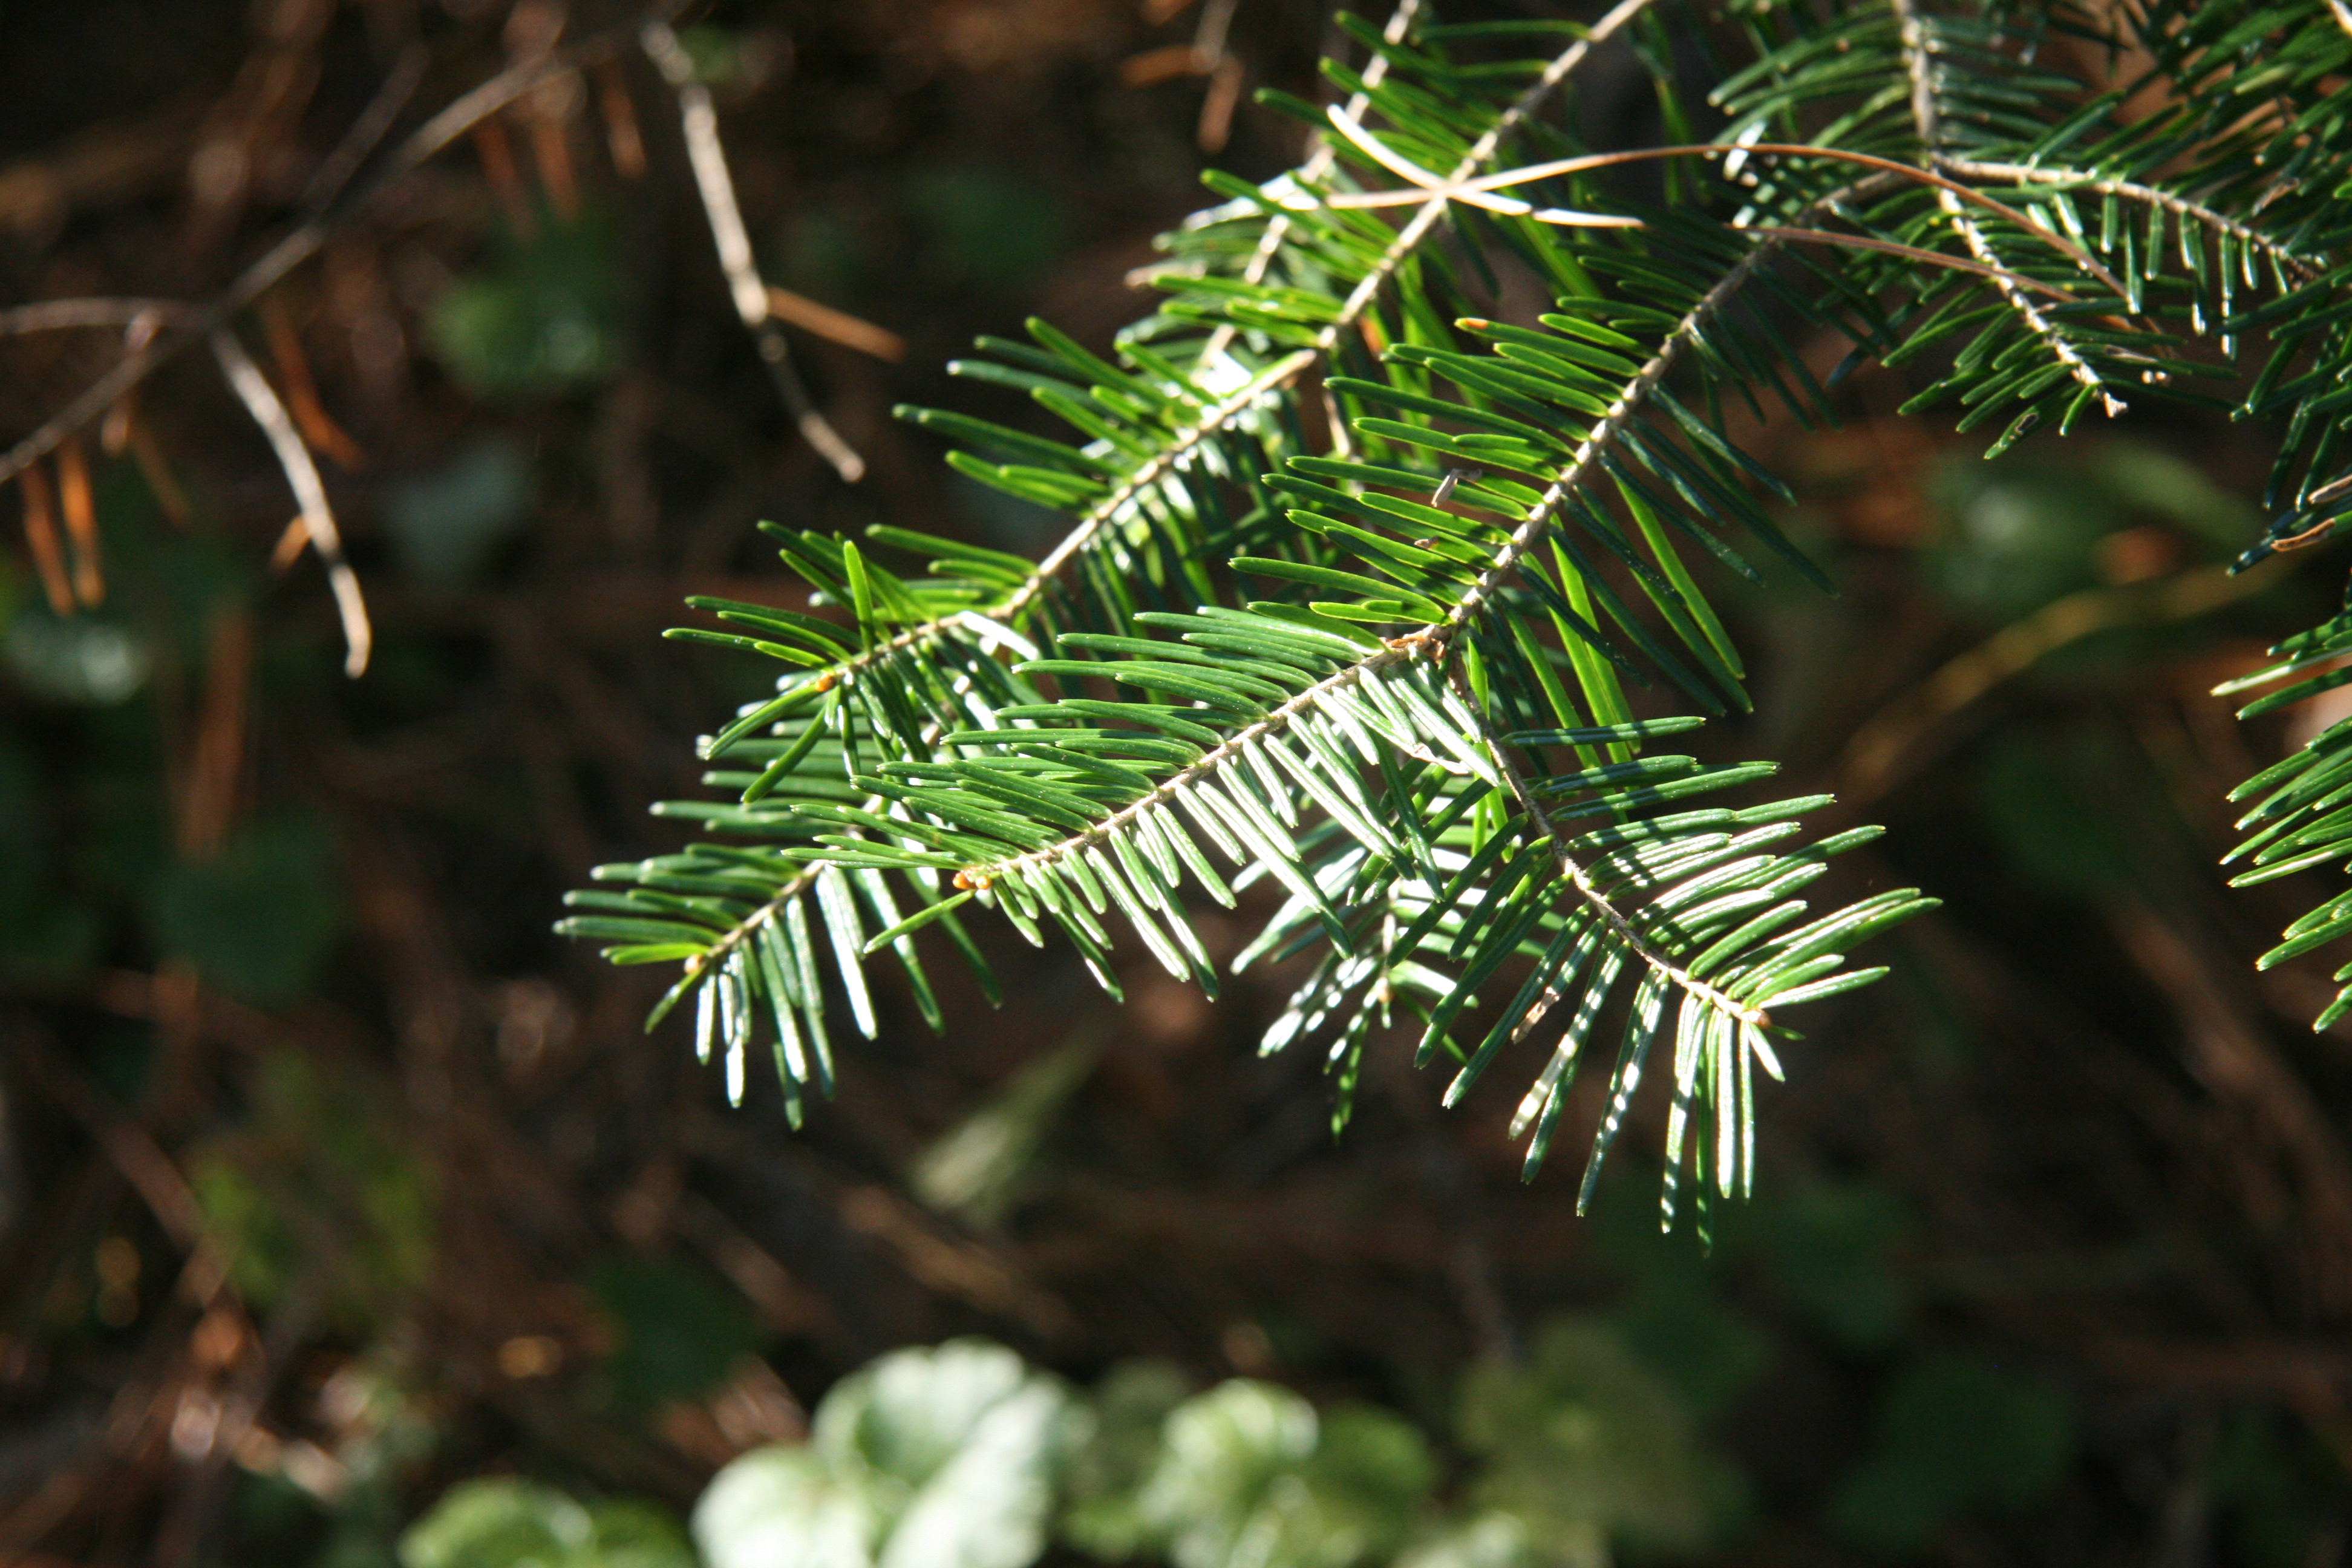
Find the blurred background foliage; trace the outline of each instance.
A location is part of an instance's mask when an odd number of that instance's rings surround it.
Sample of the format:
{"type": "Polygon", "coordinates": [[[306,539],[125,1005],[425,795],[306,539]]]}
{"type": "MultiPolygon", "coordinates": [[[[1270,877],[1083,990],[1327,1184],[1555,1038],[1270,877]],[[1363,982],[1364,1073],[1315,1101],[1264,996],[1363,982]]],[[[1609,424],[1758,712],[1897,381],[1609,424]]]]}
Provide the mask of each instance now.
{"type": "MultiPolygon", "coordinates": [[[[1344,1143],[1313,1065],[1251,1054],[1286,977],[1247,978],[1215,1009],[1136,963],[1117,1012],[1060,952],[995,952],[1006,1007],[953,989],[943,1042],[886,985],[882,1039],[845,1058],[840,1096],[791,1136],[771,1089],[734,1113],[673,1029],[640,1037],[653,980],[607,969],[547,931],[588,866],[667,847],[647,803],[694,790],[690,738],[750,691],[742,662],[658,640],[685,594],[789,595],[751,521],[853,530],[887,519],[1034,552],[1041,516],[955,478],[894,402],[1024,413],[940,368],[973,337],[1042,313],[1097,348],[1146,302],[1124,283],[1214,165],[1268,178],[1298,142],[1245,89],[1310,92],[1329,19],[1314,0],[719,0],[687,18],[767,279],[835,313],[786,318],[805,379],[871,471],[852,488],[798,440],[726,296],[665,87],[633,53],[529,98],[410,178],[240,322],[308,419],[375,616],[374,667],[351,682],[316,564],[269,565],[292,504],[267,449],[202,365],[166,369],[89,458],[103,597],[62,614],[16,542],[0,566],[0,1560],[42,1563],[998,1567],[1097,1560],[1218,1568],[1643,1563],[2334,1563],[2351,1527],[2352,1030],[2305,1033],[2326,984],[2302,965],[2250,970],[2306,889],[2221,889],[2225,789],[2342,709],[2239,728],[2207,691],[2336,595],[2340,560],[2219,574],[2250,533],[2267,433],[2159,414],[1988,464],[1933,423],[1897,420],[1895,377],[1858,376],[1842,428],[1751,433],[1801,492],[1788,521],[1844,590],[1724,595],[1759,664],[1759,711],[1709,744],[1789,757],[1790,784],[1894,829],[1854,878],[1927,885],[1946,905],[1895,939],[1895,978],[1827,1014],[1765,1110],[1759,1196],[1706,1255],[1657,1235],[1635,1155],[1579,1224],[1561,1173],[1522,1189],[1499,1099],[1444,1115],[1394,1047],[1370,1056],[1344,1143]],[[1207,14],[1231,18],[1213,58],[1192,55],[1207,14]]],[[[413,42],[430,58],[404,126],[532,49],[632,20],[600,0],[94,0],[0,11],[0,280],[8,299],[211,295],[295,218],[321,163],[413,42]]],[[[0,423],[28,431],[120,352],[109,331],[1,340],[0,423]]],[[[1649,106],[1601,70],[1584,104],[1594,141],[1643,142],[1649,106]]],[[[1508,17],[1548,6],[1457,0],[1448,14],[1508,17]]],[[[1248,912],[1208,931],[1231,956],[1248,912]]]]}

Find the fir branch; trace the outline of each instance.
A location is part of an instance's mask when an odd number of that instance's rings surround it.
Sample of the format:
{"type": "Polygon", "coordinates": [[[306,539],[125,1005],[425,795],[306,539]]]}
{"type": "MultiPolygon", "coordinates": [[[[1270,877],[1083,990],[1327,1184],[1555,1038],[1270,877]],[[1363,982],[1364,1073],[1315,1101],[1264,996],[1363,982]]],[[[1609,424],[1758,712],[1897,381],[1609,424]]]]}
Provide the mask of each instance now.
{"type": "Polygon", "coordinates": [[[1550,817],[1530,786],[1514,749],[1489,724],[1457,667],[1448,673],[1467,710],[1477,719],[1480,738],[1523,815],[1551,843],[1560,873],[1624,948],[1659,977],[1706,1005],[1742,1024],[1764,1027],[1772,1022],[1761,1006],[1743,1005],[1675,964],[1669,956],[1655,950],[1597,884],[1573,851],[1572,836],[1550,817]]]}
{"type": "MultiPolygon", "coordinates": [[[[1915,0],[1889,0],[1898,20],[1902,54],[1909,81],[1911,115],[1926,160],[1932,169],[1943,164],[1943,132],[1934,78],[1935,39],[1915,0]]],[[[2128,406],[2110,390],[2105,379],[2043,310],[2004,276],[1996,276],[1993,284],[2030,331],[2042,341],[2080,385],[2099,398],[2104,410],[2110,418],[2123,416],[2128,406]]],[[[1982,229],[1953,190],[1938,185],[1937,202],[1972,256],[2006,275],[2009,268],[1982,229]]]]}
{"type": "MultiPolygon", "coordinates": [[[[1290,234],[1291,219],[1279,212],[1271,218],[1242,274],[1245,282],[1262,283],[1290,234]]],[[[1362,73],[1363,89],[1350,96],[1347,106],[1350,115],[1360,116],[1369,103],[1370,91],[1386,79],[1390,63],[1389,55],[1375,53],[1362,73]]],[[[1383,40],[1391,46],[1399,44],[1409,35],[1423,6],[1423,0],[1400,0],[1382,32],[1383,40]]],[[[1317,135],[1314,147],[1299,173],[1300,183],[1311,184],[1327,176],[1336,162],[1336,151],[1328,140],[1317,135]]],[[[1200,355],[1203,363],[1213,363],[1232,343],[1238,329],[1229,321],[1215,328],[1200,355]]]]}
{"type": "Polygon", "coordinates": [[[2112,178],[2084,170],[1947,157],[1942,162],[1943,168],[1972,178],[2010,181],[2021,184],[2048,184],[2128,200],[2182,216],[2273,258],[2298,281],[2311,281],[2322,274],[2315,259],[2295,252],[2269,233],[2177,193],[2129,180],[2112,178]]]}
{"type": "Polygon", "coordinates": [[[1761,239],[1675,324],[1578,448],[1568,465],[1443,619],[1388,640],[1378,649],[1301,691],[1186,766],[1149,794],[1089,828],[1035,851],[965,868],[972,883],[979,886],[1062,860],[1098,845],[1154,807],[1175,800],[1227,768],[1258,741],[1278,734],[1301,715],[1318,710],[1334,694],[1417,657],[1445,658],[1454,638],[1477,617],[1526,557],[1547,536],[1563,506],[1591,477],[1610,447],[1710,320],[1747,282],[1778,242],[1761,239]]]}

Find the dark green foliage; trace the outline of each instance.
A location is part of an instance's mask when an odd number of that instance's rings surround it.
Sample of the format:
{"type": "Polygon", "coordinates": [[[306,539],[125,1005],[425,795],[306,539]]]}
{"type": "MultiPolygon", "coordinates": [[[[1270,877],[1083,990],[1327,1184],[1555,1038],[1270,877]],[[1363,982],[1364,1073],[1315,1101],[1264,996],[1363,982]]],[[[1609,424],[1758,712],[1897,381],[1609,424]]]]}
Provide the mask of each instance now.
{"type": "Polygon", "coordinates": [[[618,359],[621,297],[613,225],[607,216],[591,213],[563,220],[543,211],[528,233],[505,235],[482,267],[441,295],[431,321],[432,347],[451,375],[474,395],[488,399],[511,399],[577,391],[609,375],[618,359]]]}
{"type": "Polygon", "coordinates": [[[2040,1382],[1977,1357],[1944,1356],[1925,1359],[1893,1380],[1879,1412],[1876,1448],[1843,1485],[1832,1504],[1833,1521],[1852,1541],[1875,1552],[1904,1555],[1927,1546],[1943,1525],[1971,1510],[2017,1513],[2043,1500],[2073,1458],[2073,1415],[2062,1394],[2040,1382]]]}
{"type": "Polygon", "coordinates": [[[322,826],[305,817],[256,824],[207,859],[173,865],[162,875],[152,895],[152,919],[159,947],[192,962],[229,993],[260,1003],[282,1003],[306,992],[341,931],[342,911],[336,889],[334,847],[322,826]]]}
{"type": "Polygon", "coordinates": [[[693,1398],[722,1381],[738,1358],[752,1353],[760,1339],[758,1324],[741,1299],[698,1269],[653,1258],[623,1254],[607,1258],[593,1270],[588,1284],[617,1342],[604,1368],[612,1402],[630,1411],[653,1411],[672,1401],[693,1398]]]}

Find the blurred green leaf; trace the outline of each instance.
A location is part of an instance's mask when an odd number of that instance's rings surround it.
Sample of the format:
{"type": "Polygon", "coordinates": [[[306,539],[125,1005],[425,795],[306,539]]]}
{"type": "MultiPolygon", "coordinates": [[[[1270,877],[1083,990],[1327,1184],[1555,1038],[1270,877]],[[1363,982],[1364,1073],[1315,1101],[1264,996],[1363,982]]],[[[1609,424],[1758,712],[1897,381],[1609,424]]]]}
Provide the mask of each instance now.
{"type": "Polygon", "coordinates": [[[1415,1544],[1397,1560],[1396,1568],[1541,1568],[1547,1563],[1563,1568],[1608,1568],[1609,1557],[1605,1543],[1594,1536],[1578,1541],[1554,1539],[1539,1552],[1526,1523],[1514,1514],[1488,1511],[1437,1530],[1415,1544]]]}
{"type": "Polygon", "coordinates": [[[393,1312],[422,1284],[431,1264],[434,1216],[424,1174],[398,1126],[396,1110],[363,1075],[330,1069],[298,1050],[282,1050],[267,1057],[255,1080],[246,1119],[199,1145],[189,1161],[190,1179],[210,1229],[226,1243],[233,1279],[257,1304],[275,1300],[307,1270],[325,1270],[331,1317],[348,1328],[367,1332],[393,1312]]]}
{"type": "Polygon", "coordinates": [[[592,1526],[586,1509],[552,1488],[508,1479],[481,1479],[458,1484],[402,1537],[398,1549],[404,1568],[520,1568],[572,1563],[591,1539],[592,1526]]]}
{"type": "Polygon", "coordinates": [[[693,1398],[721,1382],[739,1359],[755,1350],[761,1336],[756,1314],[740,1294],[696,1268],[665,1258],[628,1254],[609,1257],[589,1272],[592,1294],[612,1321],[619,1342],[602,1366],[614,1403],[631,1410],[650,1410],[670,1401],[693,1398]]]}
{"type": "Polygon", "coordinates": [[[610,220],[592,211],[566,223],[543,211],[530,235],[503,237],[483,266],[448,288],[433,308],[427,328],[431,347],[449,374],[471,394],[486,399],[527,398],[575,391],[602,381],[619,362],[621,331],[618,258],[610,220]]]}
{"type": "Polygon", "coordinates": [[[1634,1287],[1611,1320],[1629,1347],[1673,1386],[1695,1418],[1705,1421],[1722,1411],[1762,1373],[1772,1356],[1769,1337],[1749,1319],[1722,1302],[1709,1276],[1696,1269],[1656,1275],[1634,1287]]]}
{"type": "Polygon", "coordinates": [[[968,1340],[887,1355],[837,1384],[818,1408],[805,1446],[758,1449],[723,1469],[697,1507],[694,1533],[713,1568],[1025,1568],[1042,1553],[1068,1399],[1060,1385],[999,1345],[968,1340]]]}
{"type": "Polygon", "coordinates": [[[928,237],[924,254],[930,268],[944,280],[1003,293],[1033,284],[1061,256],[1071,224],[1059,195],[1052,188],[1013,170],[981,164],[950,164],[923,169],[910,177],[905,188],[906,202],[928,237]]]}
{"type": "Polygon", "coordinates": [[[150,912],[155,940],[163,952],[193,962],[209,983],[247,1000],[267,1005],[289,1003],[308,990],[342,931],[343,907],[337,890],[335,847],[323,824],[307,816],[260,820],[247,826],[208,859],[173,864],[163,873],[152,892],[150,912]]]}
{"type": "Polygon", "coordinates": [[[1435,1480],[1435,1466],[1420,1434],[1400,1417],[1368,1407],[1338,1406],[1321,1415],[1299,1395],[1272,1384],[1236,1378],[1184,1403],[1164,1423],[1164,1453],[1139,1496],[1138,1511],[1177,1568],[1228,1568],[1244,1563],[1264,1568],[1335,1568],[1384,1558],[1401,1544],[1435,1480]]]}
{"type": "Polygon", "coordinates": [[[2011,733],[1988,748],[1977,776],[1977,805],[2019,878],[2053,893],[2095,900],[2131,884],[2144,858],[2122,837],[2114,792],[2118,775],[2084,752],[2084,738],[2076,737],[2072,757],[2029,733],[2011,733]]]}
{"type": "Polygon", "coordinates": [[[872,1547],[883,1530],[883,1513],[864,1474],[839,1471],[824,1454],[806,1447],[756,1449],[727,1465],[704,1493],[692,1518],[695,1537],[711,1568],[869,1568],[872,1547]]]}
{"type": "Polygon", "coordinates": [[[1187,1378],[1172,1364],[1156,1360],[1135,1360],[1118,1363],[1104,1376],[1073,1429],[1065,1470],[1065,1489],[1069,1500],[1060,1523],[1061,1537],[1093,1556],[1122,1561],[1139,1554],[1154,1531],[1139,1508],[1139,1492],[1160,1455],[1165,1421],[1192,1392],[1187,1378]]]}
{"type": "Polygon", "coordinates": [[[729,85],[753,69],[755,63],[746,58],[747,41],[739,31],[705,23],[680,28],[677,38],[692,65],[694,79],[707,86],[729,85]]]}
{"type": "Polygon", "coordinates": [[[0,841],[12,846],[11,853],[0,857],[0,928],[9,925],[27,909],[43,882],[49,859],[48,805],[33,754],[11,731],[0,731],[0,841]]]}
{"type": "Polygon", "coordinates": [[[87,967],[96,955],[100,932],[98,910],[56,886],[52,803],[31,751],[9,731],[0,731],[0,843],[10,847],[0,858],[0,973],[26,981],[57,983],[87,967]]]}
{"type": "Polygon", "coordinates": [[[2220,559],[2236,555],[2261,529],[2263,515],[2243,495],[2222,489],[2194,465],[2175,453],[2144,442],[2120,439],[2099,443],[2083,454],[2097,480],[2126,508],[2176,524],[2205,545],[2209,554],[2220,559]]]}
{"type": "Polygon", "coordinates": [[[815,299],[836,303],[858,300],[877,282],[874,260],[859,231],[846,212],[835,205],[813,204],[796,209],[784,220],[773,247],[778,256],[778,273],[786,285],[815,299]]]}
{"type": "Polygon", "coordinates": [[[1823,1183],[1802,1187],[1770,1207],[1761,1222],[1773,1284],[1787,1303],[1844,1346],[1864,1351],[1892,1343],[1903,1330],[1910,1307],[1910,1289],[1895,1257],[1910,1225],[1900,1196],[1886,1189],[1864,1184],[1837,1184],[1823,1183]]]}
{"type": "Polygon", "coordinates": [[[44,603],[26,603],[9,620],[5,646],[7,666],[21,688],[36,700],[66,706],[110,706],[125,701],[145,685],[153,659],[147,642],[141,633],[110,618],[89,612],[60,619],[44,603]]]}
{"type": "Polygon", "coordinates": [[[2213,1437],[2210,1464],[2210,1483],[2214,1500],[2227,1518],[2227,1533],[2245,1560],[2256,1568],[2298,1568],[2319,1558],[2337,1527],[2343,1490],[2341,1467],[2305,1432],[2282,1433],[2280,1418],[2273,1412],[2243,1409],[2230,1414],[2213,1437]]]}
{"type": "Polygon", "coordinates": [[[910,1172],[909,1187],[926,1205],[984,1226],[998,1223],[1021,1195],[1032,1174],[1039,1148],[1063,1106],[1084,1083],[1102,1054],[1100,1028],[1093,1027],[1024,1066],[958,1125],[938,1139],[919,1156],[910,1172]]]}
{"type": "Polygon", "coordinates": [[[649,1504],[622,1502],[586,1507],[553,1488],[502,1478],[463,1482],[447,1492],[431,1511],[402,1535],[397,1547],[403,1568],[694,1568],[694,1558],[678,1530],[649,1504]]]}
{"type": "Polygon", "coordinates": [[[457,587],[478,575],[499,545],[527,519],[533,500],[530,455],[510,437],[489,434],[465,445],[437,470],[386,484],[383,509],[403,571],[413,580],[431,587],[457,587]]]}
{"type": "Polygon", "coordinates": [[[1917,1551],[1930,1543],[1944,1526],[1969,1512],[2019,1512],[2048,1496],[2072,1462],[2074,1437],[2072,1412],[2057,1390],[1976,1356],[1943,1355],[1917,1362],[1895,1379],[1881,1403],[1876,1449],[1841,1486],[1832,1502],[1832,1522],[1848,1540],[1873,1551],[1893,1554],[1917,1551]]]}
{"type": "Polygon", "coordinates": [[[1520,1518],[1542,1550],[1567,1563],[1591,1557],[1596,1541],[1668,1552],[1698,1551],[1720,1536],[1744,1506],[1738,1472],[1703,1442],[1688,1412],[1669,1385],[1637,1359],[1614,1330],[1595,1321],[1565,1318],[1543,1329],[1524,1365],[1489,1360],[1471,1369],[1462,1394],[1460,1440],[1486,1464],[1470,1493],[1478,1505],[1520,1518]]]}
{"type": "Polygon", "coordinates": [[[1990,463],[1957,454],[1941,461],[1928,479],[1928,492],[1945,523],[1924,562],[1927,577],[1957,612],[1992,623],[2013,620],[2063,595],[2095,584],[2095,550],[2098,541],[2125,521],[2126,501],[2074,457],[2015,453],[1990,463]]]}

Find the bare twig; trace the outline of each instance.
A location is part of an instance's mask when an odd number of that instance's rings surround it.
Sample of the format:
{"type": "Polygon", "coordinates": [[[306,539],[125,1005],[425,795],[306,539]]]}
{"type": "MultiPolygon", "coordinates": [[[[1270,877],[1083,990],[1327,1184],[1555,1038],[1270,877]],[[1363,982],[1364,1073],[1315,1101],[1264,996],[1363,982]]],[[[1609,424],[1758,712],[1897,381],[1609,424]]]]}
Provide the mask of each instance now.
{"type": "Polygon", "coordinates": [[[176,301],[137,298],[92,298],[46,301],[0,310],[0,337],[50,331],[100,327],[128,327],[148,319],[167,322],[184,313],[185,307],[176,301]]]}
{"type": "Polygon", "coordinates": [[[11,1052],[29,1071],[34,1079],[78,1121],[144,1203],[170,1241],[191,1254],[207,1247],[208,1237],[202,1209],[187,1180],[143,1127],[110,1106],[48,1041],[20,1022],[11,1031],[11,1052]]]}
{"type": "Polygon", "coordinates": [[[595,70],[598,107],[606,131],[608,149],[615,172],[625,180],[633,182],[645,176],[647,165],[642,135],[625,79],[617,66],[609,62],[595,70]]]}
{"type": "Polygon", "coordinates": [[[1560,873],[1625,948],[1663,979],[1706,1005],[1746,1025],[1764,1026],[1771,1022],[1763,1008],[1741,1003],[1696,977],[1655,949],[1591,879],[1591,875],[1571,852],[1572,835],[1555,823],[1541,806],[1518,763],[1515,750],[1488,726],[1475,694],[1456,664],[1448,669],[1448,678],[1478,725],[1480,736],[1520,809],[1550,843],[1560,873]]]}
{"type": "Polygon", "coordinates": [[[85,449],[79,437],[63,443],[58,456],[58,502],[73,552],[73,588],[76,599],[85,607],[94,607],[103,601],[105,592],[96,512],[85,449]]]}
{"type": "Polygon", "coordinates": [[[225,375],[270,443],[300,508],[301,521],[310,543],[321,558],[338,605],[347,644],[346,674],[355,678],[365,670],[372,647],[372,629],[356,575],[344,559],[339,533],[318,468],[285,406],[232,332],[224,326],[211,333],[212,348],[225,375]]]}
{"type": "MultiPolygon", "coordinates": [[[[1435,195],[1549,219],[1550,215],[1511,198],[1496,204],[1488,194],[1517,184],[1628,163],[1692,156],[1775,155],[1847,163],[1934,187],[1949,197],[1974,205],[2006,219],[2064,256],[2117,294],[2128,293],[2123,282],[2084,248],[2061,236],[2018,209],[1958,182],[1935,169],[1836,147],[1780,142],[1696,143],[1613,151],[1520,166],[1483,176],[1441,181],[1433,173],[1412,164],[1373,138],[1358,122],[1334,110],[1331,122],[1370,155],[1414,184],[1406,190],[1346,194],[1316,200],[1335,208],[1363,208],[1407,205],[1435,195]]],[[[1602,226],[1638,226],[1637,220],[1575,214],[1602,226]]]]}
{"type": "Polygon", "coordinates": [[[767,290],[769,310],[774,316],[819,336],[885,362],[897,363],[903,358],[907,345],[902,338],[886,329],[782,288],[772,286],[767,290]]]}
{"type": "Polygon", "coordinates": [[[688,154],[719,257],[735,304],[802,435],[849,483],[863,479],[865,463],[814,406],[790,360],[789,347],[772,310],[769,290],[760,278],[718,133],[716,110],[708,89],[695,79],[691,61],[666,21],[646,24],[640,35],[641,46],[677,98],[688,154]]]}
{"type": "MultiPolygon", "coordinates": [[[[385,191],[436,156],[478,122],[520,99],[552,76],[609,58],[626,47],[641,23],[594,36],[542,59],[502,72],[454,100],[408,136],[384,161],[376,179],[357,197],[310,217],[271,247],[213,300],[198,308],[179,307],[174,330],[129,351],[121,360],[0,458],[0,485],[51,453],[64,439],[99,417],[161,365],[206,337],[321,249],[331,236],[370,210],[385,191]]],[[[652,10],[656,22],[681,10],[686,0],[661,0],[652,10]]]]}
{"type": "Polygon", "coordinates": [[[26,469],[19,478],[23,497],[25,531],[52,611],[60,617],[73,614],[76,607],[74,592],[65,564],[57,529],[54,495],[46,471],[37,467],[26,469]]]}
{"type": "Polygon", "coordinates": [[[320,399],[298,330],[275,296],[261,302],[258,311],[272,356],[286,389],[285,396],[291,414],[306,441],[350,473],[364,466],[365,455],[353,439],[328,415],[320,399]]]}
{"type": "Polygon", "coordinates": [[[421,43],[412,43],[395,60],[390,73],[331,153],[318,167],[305,191],[301,207],[310,214],[321,214],[331,205],[381,142],[422,81],[429,53],[421,43]]]}

